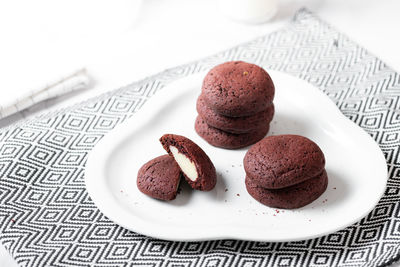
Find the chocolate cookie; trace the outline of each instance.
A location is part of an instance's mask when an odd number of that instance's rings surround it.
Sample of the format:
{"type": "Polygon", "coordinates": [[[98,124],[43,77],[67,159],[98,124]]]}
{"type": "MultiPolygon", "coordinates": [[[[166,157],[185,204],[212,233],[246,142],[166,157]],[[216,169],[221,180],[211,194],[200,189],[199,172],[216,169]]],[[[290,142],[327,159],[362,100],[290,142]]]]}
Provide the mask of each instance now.
{"type": "Polygon", "coordinates": [[[255,183],[252,180],[249,176],[246,176],[245,182],[248,193],[255,199],[261,203],[268,206],[278,208],[290,209],[299,208],[304,206],[312,202],[320,196],[326,190],[328,182],[327,174],[325,170],[317,176],[292,186],[280,189],[267,189],[259,186],[255,183]]]}
{"type": "Polygon", "coordinates": [[[208,191],[213,189],[216,184],[216,170],[212,162],[203,150],[199,146],[189,139],[183,136],[171,134],[165,134],[160,139],[160,141],[166,151],[172,156],[173,156],[176,162],[179,166],[186,180],[192,188],[203,191],[208,191]]]}
{"type": "Polygon", "coordinates": [[[145,194],[151,197],[163,200],[172,200],[176,197],[180,179],[181,175],[180,169],[178,165],[171,156],[167,155],[163,155],[153,159],[148,162],[141,167],[138,172],[137,179],[137,186],[140,191],[145,194]]]}
{"type": "Polygon", "coordinates": [[[217,113],[227,116],[234,117],[249,116],[266,109],[273,100],[275,91],[274,85],[268,73],[259,66],[241,61],[231,61],[219,65],[211,69],[204,78],[202,88],[202,93],[204,97],[204,101],[217,113]]]}
{"type": "Polygon", "coordinates": [[[267,109],[250,116],[240,117],[228,117],[217,113],[211,108],[206,104],[201,94],[197,101],[196,107],[198,113],[203,119],[207,124],[213,127],[227,132],[234,133],[238,134],[251,132],[256,130],[265,126],[265,124],[269,124],[273,117],[274,113],[274,106],[271,102],[267,109]]]}
{"type": "Polygon", "coordinates": [[[255,183],[262,187],[270,189],[276,189],[291,186],[302,182],[318,175],[324,170],[325,162],[324,154],[316,143],[305,137],[297,135],[279,135],[275,136],[270,136],[262,140],[251,147],[246,154],[244,158],[244,167],[247,175],[250,176],[255,183]]]}
{"type": "Polygon", "coordinates": [[[253,132],[246,133],[242,134],[235,134],[226,132],[210,126],[198,115],[195,122],[195,129],[198,134],[211,145],[218,147],[230,149],[235,149],[245,147],[255,143],[265,137],[269,129],[269,124],[266,124],[261,128],[253,132]]]}

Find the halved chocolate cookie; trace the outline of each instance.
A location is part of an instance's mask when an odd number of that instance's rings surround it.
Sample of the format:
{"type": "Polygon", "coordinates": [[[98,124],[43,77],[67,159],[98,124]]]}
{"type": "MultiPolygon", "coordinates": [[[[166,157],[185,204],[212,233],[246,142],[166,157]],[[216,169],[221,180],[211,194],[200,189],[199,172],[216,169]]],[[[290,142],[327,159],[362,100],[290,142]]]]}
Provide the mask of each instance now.
{"type": "Polygon", "coordinates": [[[145,194],[151,197],[163,200],[172,200],[176,197],[180,179],[181,175],[180,169],[178,165],[171,156],[167,155],[163,155],[153,159],[148,162],[141,167],[138,172],[137,179],[137,186],[140,191],[145,194]]]}
{"type": "Polygon", "coordinates": [[[183,136],[172,134],[165,134],[160,139],[160,141],[166,151],[173,157],[180,168],[186,180],[192,188],[203,191],[208,191],[213,189],[216,184],[216,171],[214,166],[210,159],[206,154],[199,146],[189,139],[183,136]]]}

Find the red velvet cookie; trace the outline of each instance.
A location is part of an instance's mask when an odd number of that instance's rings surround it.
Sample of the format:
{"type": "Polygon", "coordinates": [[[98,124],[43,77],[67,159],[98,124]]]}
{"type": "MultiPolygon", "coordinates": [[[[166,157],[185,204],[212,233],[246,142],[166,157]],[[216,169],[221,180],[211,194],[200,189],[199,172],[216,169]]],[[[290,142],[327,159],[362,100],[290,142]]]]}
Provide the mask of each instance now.
{"type": "Polygon", "coordinates": [[[163,200],[172,200],[176,197],[180,179],[181,175],[181,172],[179,167],[172,157],[168,155],[164,155],[153,159],[148,162],[141,167],[138,172],[137,179],[137,186],[140,191],[145,194],[151,197],[163,200]]]}
{"type": "Polygon", "coordinates": [[[211,145],[218,147],[230,149],[236,149],[248,146],[255,143],[265,137],[269,129],[269,124],[266,124],[261,128],[253,132],[246,133],[242,134],[235,134],[223,131],[216,128],[209,126],[199,115],[195,122],[195,129],[198,134],[211,145]]]}
{"type": "Polygon", "coordinates": [[[244,133],[253,132],[258,129],[265,127],[266,124],[269,124],[273,117],[274,113],[274,105],[271,103],[266,109],[255,114],[250,116],[240,117],[228,117],[217,113],[210,107],[206,104],[201,94],[197,101],[196,107],[198,113],[203,119],[207,124],[213,127],[227,132],[239,134],[244,133]]]}
{"type": "Polygon", "coordinates": [[[206,154],[199,146],[189,139],[183,136],[171,134],[165,134],[160,139],[160,141],[166,151],[173,157],[180,168],[186,180],[192,188],[203,191],[208,191],[213,189],[216,184],[216,171],[214,166],[210,159],[206,154]]]}
{"type": "Polygon", "coordinates": [[[325,159],[323,153],[316,143],[305,137],[297,135],[278,135],[276,136],[270,136],[265,138],[251,147],[246,154],[243,161],[246,174],[251,177],[254,183],[262,187],[270,189],[277,189],[295,185],[318,175],[324,171],[325,163],[325,159]]]}
{"type": "Polygon", "coordinates": [[[202,94],[206,103],[217,113],[225,116],[236,117],[249,116],[264,110],[270,105],[274,97],[275,90],[274,85],[268,73],[259,66],[241,61],[232,61],[218,65],[210,70],[204,78],[202,88],[202,94]]]}
{"type": "Polygon", "coordinates": [[[325,170],[317,176],[292,186],[287,187],[279,189],[267,189],[259,186],[255,183],[252,180],[249,176],[246,176],[245,182],[248,193],[255,199],[261,203],[270,207],[280,208],[287,209],[293,209],[302,207],[312,202],[318,198],[326,189],[328,184],[328,180],[326,171],[325,170]]]}

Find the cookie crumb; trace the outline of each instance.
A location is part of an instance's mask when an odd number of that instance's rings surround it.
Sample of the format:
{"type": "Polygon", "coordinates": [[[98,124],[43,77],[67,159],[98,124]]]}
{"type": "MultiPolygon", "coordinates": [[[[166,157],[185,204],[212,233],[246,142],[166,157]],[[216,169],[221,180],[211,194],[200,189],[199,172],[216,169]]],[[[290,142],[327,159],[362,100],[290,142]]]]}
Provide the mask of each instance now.
{"type": "Polygon", "coordinates": [[[338,188],[334,187],[332,188],[335,190],[338,188]]]}
{"type": "Polygon", "coordinates": [[[240,197],[240,194],[239,193],[235,194],[239,197],[240,197]]]}
{"type": "Polygon", "coordinates": [[[226,188],[225,191],[226,192],[229,190],[226,188]]]}
{"type": "Polygon", "coordinates": [[[245,72],[244,70],[243,75],[248,75],[249,74],[246,70],[245,72]]]}

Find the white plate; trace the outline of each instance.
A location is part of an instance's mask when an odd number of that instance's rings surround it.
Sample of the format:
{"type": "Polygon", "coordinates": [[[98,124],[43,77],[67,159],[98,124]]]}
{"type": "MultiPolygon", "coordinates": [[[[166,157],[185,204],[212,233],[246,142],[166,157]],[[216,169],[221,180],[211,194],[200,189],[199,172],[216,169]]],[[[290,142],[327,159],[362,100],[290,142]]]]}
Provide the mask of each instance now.
{"type": "Polygon", "coordinates": [[[198,136],[194,130],[194,122],[197,114],[195,107],[196,99],[199,94],[204,73],[191,76],[172,83],[152,97],[137,114],[107,135],[93,150],[88,159],[85,178],[87,190],[95,204],[109,219],[122,226],[133,231],[157,238],[182,241],[193,240],[226,239],[226,238],[265,241],[290,241],[308,239],[334,232],[358,221],[374,208],[384,191],[387,178],[386,162],[380,149],[367,133],[343,116],[330,99],[308,83],[288,75],[270,71],[276,87],[275,107],[276,111],[269,135],[284,134],[300,134],[314,140],[322,149],[326,157],[326,166],[329,182],[326,192],[314,202],[300,209],[292,210],[276,210],[260,204],[246,192],[244,180],[245,176],[242,161],[247,149],[229,150],[212,147],[198,136]],[[175,200],[168,202],[159,201],[146,196],[136,188],[136,177],[138,169],[148,160],[165,153],[158,140],[164,133],[172,133],[186,136],[202,147],[214,163],[218,174],[217,186],[210,192],[193,191],[183,182],[182,190],[175,200]]]}

